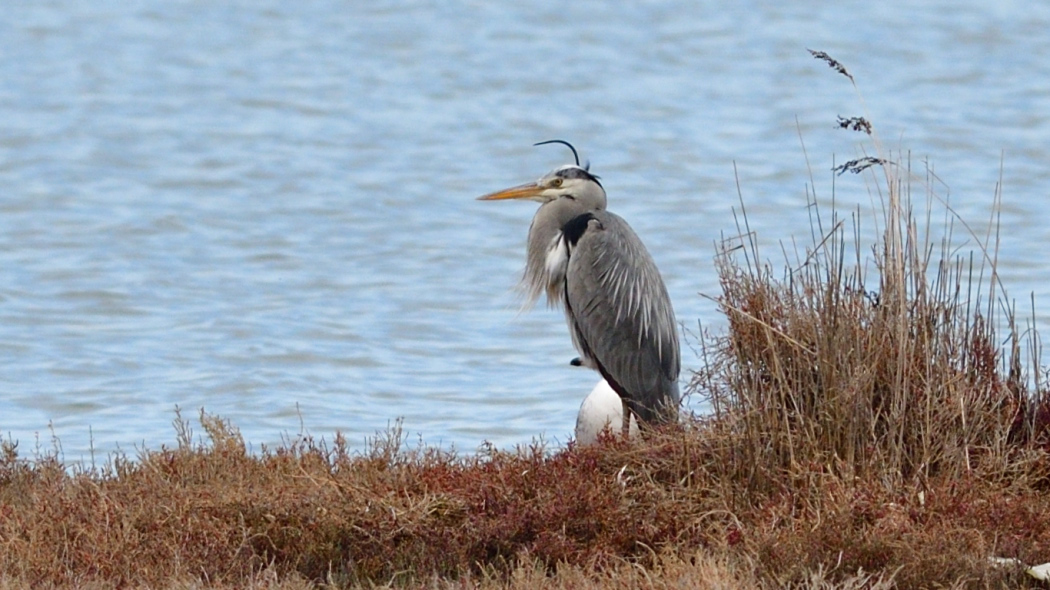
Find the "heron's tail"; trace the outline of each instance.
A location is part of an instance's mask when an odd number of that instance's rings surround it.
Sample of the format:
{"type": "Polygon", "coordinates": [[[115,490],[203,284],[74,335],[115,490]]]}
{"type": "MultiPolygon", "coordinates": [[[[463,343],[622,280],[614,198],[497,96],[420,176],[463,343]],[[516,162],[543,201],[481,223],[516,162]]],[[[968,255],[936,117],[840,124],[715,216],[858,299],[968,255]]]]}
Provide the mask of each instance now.
{"type": "Polygon", "coordinates": [[[640,426],[647,425],[657,425],[677,422],[680,401],[679,388],[677,381],[664,381],[658,390],[643,396],[639,399],[627,399],[628,406],[638,419],[640,426]]]}

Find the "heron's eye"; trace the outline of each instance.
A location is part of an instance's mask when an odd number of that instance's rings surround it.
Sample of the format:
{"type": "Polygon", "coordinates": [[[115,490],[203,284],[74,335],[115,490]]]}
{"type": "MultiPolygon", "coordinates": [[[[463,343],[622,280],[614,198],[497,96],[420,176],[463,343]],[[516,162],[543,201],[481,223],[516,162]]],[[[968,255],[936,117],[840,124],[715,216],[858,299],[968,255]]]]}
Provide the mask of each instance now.
{"type": "Polygon", "coordinates": [[[562,187],[563,181],[561,178],[555,178],[551,181],[551,186],[554,188],[562,187]]]}

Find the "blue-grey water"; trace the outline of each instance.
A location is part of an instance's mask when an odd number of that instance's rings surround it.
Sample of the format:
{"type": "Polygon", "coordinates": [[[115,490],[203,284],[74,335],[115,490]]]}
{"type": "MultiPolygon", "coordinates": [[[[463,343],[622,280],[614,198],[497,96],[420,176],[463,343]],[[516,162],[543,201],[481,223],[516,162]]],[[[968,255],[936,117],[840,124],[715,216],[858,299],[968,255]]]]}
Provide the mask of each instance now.
{"type": "MultiPolygon", "coordinates": [[[[575,143],[609,190],[610,207],[631,221],[662,269],[681,323],[695,334],[699,322],[715,333],[724,325],[706,296],[719,294],[712,259],[721,236],[736,234],[737,176],[751,223],[772,262],[782,262],[781,247],[810,240],[807,189],[813,181],[819,202],[830,204],[833,163],[873,152],[866,136],[834,129],[836,116],[868,116],[888,153],[909,152],[916,172],[928,161],[940,179],[935,188],[982,236],[1002,181],[1000,273],[1022,312],[1045,329],[1050,303],[1050,235],[1050,9],[1039,3],[930,0],[916,3],[650,2],[326,2],[262,1],[233,3],[176,2],[82,3],[41,1],[7,6],[0,17],[0,432],[28,450],[57,436],[66,459],[173,443],[175,407],[192,419],[200,408],[229,419],[256,449],[302,431],[328,439],[341,430],[354,446],[400,417],[412,438],[469,452],[487,440],[499,446],[569,438],[579,403],[598,377],[566,363],[575,355],[560,313],[541,308],[521,314],[515,290],[534,202],[480,203],[475,196],[534,178],[569,159],[561,146],[530,147],[536,141],[562,137],[575,143]],[[823,49],[847,65],[860,91],[805,51],[823,49]]],[[[878,205],[870,177],[846,175],[835,179],[835,198],[846,211],[878,205]]],[[[683,383],[698,365],[695,338],[685,338],[683,383]]],[[[975,246],[956,225],[958,248],[975,246]]]]}

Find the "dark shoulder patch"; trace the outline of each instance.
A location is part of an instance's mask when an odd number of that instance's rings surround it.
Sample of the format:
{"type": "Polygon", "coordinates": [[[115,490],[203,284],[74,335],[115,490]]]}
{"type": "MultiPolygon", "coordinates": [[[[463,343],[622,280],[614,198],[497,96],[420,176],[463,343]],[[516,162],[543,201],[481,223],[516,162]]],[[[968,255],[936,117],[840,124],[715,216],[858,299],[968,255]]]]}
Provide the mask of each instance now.
{"type": "Polygon", "coordinates": [[[569,244],[575,246],[579,240],[586,231],[591,220],[596,220],[596,217],[591,213],[583,213],[569,220],[562,228],[563,235],[569,244]]]}

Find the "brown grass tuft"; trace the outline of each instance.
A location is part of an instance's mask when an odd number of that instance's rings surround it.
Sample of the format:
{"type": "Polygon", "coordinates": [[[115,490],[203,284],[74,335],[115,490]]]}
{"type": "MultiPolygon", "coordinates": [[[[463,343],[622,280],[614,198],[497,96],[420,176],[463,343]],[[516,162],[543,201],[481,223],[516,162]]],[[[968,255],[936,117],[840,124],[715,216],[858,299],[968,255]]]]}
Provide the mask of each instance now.
{"type": "MultiPolygon", "coordinates": [[[[835,213],[827,226],[815,201],[816,229],[826,227],[814,245],[790,260],[783,279],[776,278],[770,265],[760,263],[758,248],[745,229],[737,227],[744,240],[730,240],[716,260],[722,285],[721,305],[731,327],[693,386],[708,393],[718,415],[738,422],[737,427],[748,442],[741,463],[749,480],[781,478],[781,472],[818,464],[837,475],[879,479],[888,485],[919,484],[938,474],[960,477],[981,468],[994,475],[1007,468],[1015,478],[1017,441],[1039,438],[1045,431],[1045,393],[1028,390],[1012,308],[1005,307],[1005,318],[997,317],[994,253],[984,246],[977,261],[950,257],[951,231],[941,240],[941,259],[934,259],[929,217],[923,226],[912,214],[911,179],[896,177],[901,169],[910,174],[908,161],[882,167],[884,184],[872,175],[884,204],[882,240],[873,248],[876,277],[868,278],[860,241],[859,216],[853,216],[854,251],[848,251],[846,224],[835,213]],[[1010,346],[1004,355],[1000,348],[1000,318],[1010,346]]],[[[864,156],[834,169],[861,173],[874,164],[887,164],[886,158],[864,156]]],[[[933,199],[932,187],[926,185],[927,199],[933,199]]],[[[1025,473],[1042,480],[1044,473],[1025,473]]]]}

